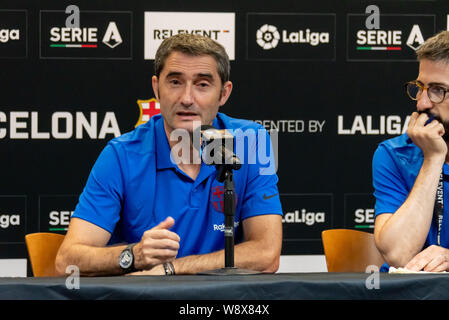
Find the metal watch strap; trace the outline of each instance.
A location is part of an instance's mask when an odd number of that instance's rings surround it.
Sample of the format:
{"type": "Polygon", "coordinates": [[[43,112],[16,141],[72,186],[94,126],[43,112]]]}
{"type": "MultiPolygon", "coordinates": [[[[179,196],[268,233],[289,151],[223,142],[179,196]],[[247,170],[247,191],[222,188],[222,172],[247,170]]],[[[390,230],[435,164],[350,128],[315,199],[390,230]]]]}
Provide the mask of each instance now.
{"type": "Polygon", "coordinates": [[[171,262],[167,262],[163,264],[164,272],[165,270],[165,275],[174,275],[176,274],[175,271],[173,264],[171,262]]]}
{"type": "Polygon", "coordinates": [[[138,271],[135,267],[135,257],[133,251],[133,247],[138,243],[131,243],[133,244],[129,244],[122,252],[126,250],[129,250],[131,253],[132,257],[133,257],[131,266],[129,268],[125,269],[123,269],[125,273],[125,274],[134,272],[138,271]]]}

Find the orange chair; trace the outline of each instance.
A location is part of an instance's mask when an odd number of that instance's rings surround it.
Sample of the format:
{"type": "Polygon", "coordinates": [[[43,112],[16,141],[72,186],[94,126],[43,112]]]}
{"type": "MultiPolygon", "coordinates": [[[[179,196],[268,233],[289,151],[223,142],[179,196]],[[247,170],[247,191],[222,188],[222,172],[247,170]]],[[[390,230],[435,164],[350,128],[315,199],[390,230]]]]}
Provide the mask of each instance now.
{"type": "Polygon", "coordinates": [[[32,233],[25,236],[26,243],[31,265],[34,277],[52,277],[56,276],[55,265],[55,260],[58,250],[64,239],[64,235],[53,233],[32,233]]]}
{"type": "Polygon", "coordinates": [[[322,239],[328,272],[365,272],[368,265],[374,265],[380,268],[384,261],[384,259],[376,247],[374,240],[374,235],[370,233],[355,230],[345,229],[331,229],[322,232],[322,239]]]}

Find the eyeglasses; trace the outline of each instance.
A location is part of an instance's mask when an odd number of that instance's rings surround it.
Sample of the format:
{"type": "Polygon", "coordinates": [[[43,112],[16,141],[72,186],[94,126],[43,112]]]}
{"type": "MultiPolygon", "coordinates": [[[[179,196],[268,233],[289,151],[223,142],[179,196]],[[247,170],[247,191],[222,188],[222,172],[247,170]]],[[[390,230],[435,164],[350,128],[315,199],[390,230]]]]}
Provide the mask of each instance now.
{"type": "Polygon", "coordinates": [[[449,90],[441,86],[436,84],[432,84],[427,87],[419,81],[415,80],[407,83],[405,85],[406,90],[409,97],[413,100],[418,100],[424,90],[427,90],[427,94],[429,99],[432,103],[438,104],[442,102],[445,98],[446,93],[449,92],[449,90]]]}

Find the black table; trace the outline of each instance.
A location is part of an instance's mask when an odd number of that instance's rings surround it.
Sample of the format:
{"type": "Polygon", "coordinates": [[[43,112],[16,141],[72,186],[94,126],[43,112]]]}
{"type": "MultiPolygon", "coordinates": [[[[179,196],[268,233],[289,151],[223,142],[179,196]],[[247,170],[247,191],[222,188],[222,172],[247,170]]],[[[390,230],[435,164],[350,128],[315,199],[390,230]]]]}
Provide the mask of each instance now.
{"type": "Polygon", "coordinates": [[[219,276],[194,275],[97,277],[93,278],[83,277],[79,278],[79,289],[68,289],[66,285],[66,278],[0,278],[0,300],[6,300],[98,300],[240,300],[380,300],[449,299],[449,274],[398,274],[338,273],[297,273],[293,274],[281,273],[277,274],[219,276]],[[374,276],[378,276],[378,286],[375,280],[374,276]]]}

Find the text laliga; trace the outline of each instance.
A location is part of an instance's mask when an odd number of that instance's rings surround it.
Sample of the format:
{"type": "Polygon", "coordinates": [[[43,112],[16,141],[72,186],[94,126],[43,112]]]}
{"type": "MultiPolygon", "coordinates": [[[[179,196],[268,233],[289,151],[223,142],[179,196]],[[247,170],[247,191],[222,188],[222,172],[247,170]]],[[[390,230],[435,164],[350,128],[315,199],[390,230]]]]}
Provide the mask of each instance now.
{"type": "Polygon", "coordinates": [[[329,33],[325,32],[311,32],[310,29],[306,29],[306,31],[300,30],[297,32],[291,32],[289,33],[285,30],[282,31],[282,41],[285,43],[308,43],[313,46],[317,46],[321,43],[329,43],[329,33]]]}
{"type": "Polygon", "coordinates": [[[20,215],[0,215],[0,227],[4,229],[8,228],[11,225],[15,226],[19,226],[20,224],[20,215]]]}
{"type": "Polygon", "coordinates": [[[406,132],[410,118],[410,116],[406,117],[403,123],[400,116],[394,115],[384,116],[386,115],[381,115],[378,120],[373,117],[375,116],[368,116],[364,117],[360,115],[356,115],[353,120],[351,128],[346,129],[344,126],[344,115],[339,115],[337,119],[338,121],[338,135],[353,135],[357,134],[368,135],[380,135],[384,134],[395,135],[401,134],[406,132]]]}
{"type": "Polygon", "coordinates": [[[5,29],[1,29],[0,32],[0,42],[5,43],[9,41],[10,40],[20,40],[20,31],[17,29],[10,29],[12,30],[5,29]]]}
{"type": "Polygon", "coordinates": [[[301,213],[298,209],[293,212],[287,212],[282,219],[283,224],[284,223],[304,223],[309,226],[313,225],[316,223],[324,223],[325,221],[325,213],[323,212],[309,212],[308,213],[306,209],[301,209],[301,213]]]}

